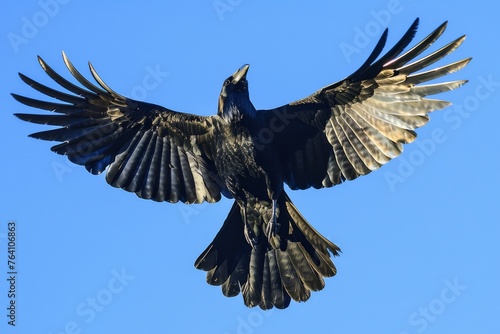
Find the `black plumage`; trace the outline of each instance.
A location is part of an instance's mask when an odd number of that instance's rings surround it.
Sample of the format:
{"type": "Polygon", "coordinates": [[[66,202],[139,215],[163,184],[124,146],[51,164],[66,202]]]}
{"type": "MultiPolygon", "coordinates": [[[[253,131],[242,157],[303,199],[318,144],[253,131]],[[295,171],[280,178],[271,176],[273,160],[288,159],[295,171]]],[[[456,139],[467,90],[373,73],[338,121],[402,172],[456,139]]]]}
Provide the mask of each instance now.
{"type": "Polygon", "coordinates": [[[458,88],[465,80],[428,84],[422,84],[462,69],[471,58],[420,72],[453,51],[464,41],[464,36],[420,59],[414,60],[438,39],[445,30],[446,22],[408,51],[402,53],[416,34],[418,18],[396,45],[379,58],[387,37],[387,29],[365,63],[349,77],[325,87],[305,98],[271,110],[256,110],[250,101],[246,76],[249,66],[245,64],[223,83],[217,114],[212,116],[197,116],[126,98],[108,87],[90,64],[90,71],[97,85],[92,83],[79,73],[63,53],[63,59],[70,72],[82,86],[75,85],[58,74],[39,58],[42,68],[57,83],[70,93],[64,93],[41,84],[21,74],[21,79],[36,90],[61,102],[48,102],[11,94],[21,103],[56,113],[43,115],[15,114],[24,121],[56,126],[55,129],[34,133],[30,137],[60,142],[51,148],[54,152],[65,155],[74,163],[85,166],[93,175],[107,170],[106,181],[113,186],[135,193],[141,198],[159,201],[192,203],[217,202],[223,195],[235,201],[221,229],[207,248],[195,262],[195,268],[207,271],[207,283],[221,286],[224,296],[236,296],[241,292],[246,306],[287,308],[291,300],[302,301],[309,299],[311,291],[321,290],[325,286],[324,278],[337,274],[331,257],[339,254],[340,249],[317,232],[298,211],[284,190],[284,183],[291,189],[324,188],[370,173],[400,154],[404,144],[412,142],[416,136],[415,129],[427,123],[429,112],[449,106],[448,102],[425,97],[458,88]]]}

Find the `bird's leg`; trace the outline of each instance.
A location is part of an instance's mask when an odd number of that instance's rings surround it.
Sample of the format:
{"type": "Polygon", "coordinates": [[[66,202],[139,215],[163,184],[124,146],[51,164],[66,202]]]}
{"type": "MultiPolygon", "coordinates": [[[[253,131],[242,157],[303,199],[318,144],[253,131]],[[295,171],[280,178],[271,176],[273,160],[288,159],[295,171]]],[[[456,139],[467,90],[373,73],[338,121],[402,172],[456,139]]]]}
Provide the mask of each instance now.
{"type": "Polygon", "coordinates": [[[266,233],[269,239],[277,234],[279,228],[277,218],[277,200],[273,198],[272,203],[272,215],[270,220],[267,225],[266,229],[266,233]]]}

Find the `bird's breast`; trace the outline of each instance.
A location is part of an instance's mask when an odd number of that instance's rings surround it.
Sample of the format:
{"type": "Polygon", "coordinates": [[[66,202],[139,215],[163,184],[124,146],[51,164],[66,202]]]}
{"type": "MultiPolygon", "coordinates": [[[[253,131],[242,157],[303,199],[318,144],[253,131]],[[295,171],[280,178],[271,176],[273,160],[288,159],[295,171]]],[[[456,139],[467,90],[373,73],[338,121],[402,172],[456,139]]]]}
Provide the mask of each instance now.
{"type": "Polygon", "coordinates": [[[266,194],[266,190],[265,177],[266,173],[263,167],[257,163],[258,148],[256,146],[255,140],[248,129],[244,127],[233,126],[223,131],[218,140],[215,161],[216,167],[219,173],[229,190],[235,197],[239,197],[243,192],[260,193],[266,194]]]}

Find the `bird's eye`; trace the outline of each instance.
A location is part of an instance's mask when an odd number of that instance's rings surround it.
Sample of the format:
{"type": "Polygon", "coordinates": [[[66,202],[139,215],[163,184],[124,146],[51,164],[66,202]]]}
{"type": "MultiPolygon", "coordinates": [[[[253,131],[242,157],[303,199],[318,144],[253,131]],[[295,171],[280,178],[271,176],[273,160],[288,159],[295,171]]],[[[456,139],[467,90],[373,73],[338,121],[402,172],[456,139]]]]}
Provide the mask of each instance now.
{"type": "Polygon", "coordinates": [[[230,82],[229,78],[228,80],[227,78],[224,82],[224,86],[227,86],[230,82]]]}

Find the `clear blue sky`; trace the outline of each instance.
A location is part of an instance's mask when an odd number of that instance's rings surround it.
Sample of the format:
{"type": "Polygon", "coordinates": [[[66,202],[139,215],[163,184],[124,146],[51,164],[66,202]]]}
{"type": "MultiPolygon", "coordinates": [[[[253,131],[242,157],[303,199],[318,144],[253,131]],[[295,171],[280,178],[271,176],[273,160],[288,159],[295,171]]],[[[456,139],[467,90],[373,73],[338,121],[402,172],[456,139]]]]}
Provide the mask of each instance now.
{"type": "Polygon", "coordinates": [[[32,0],[6,3],[1,24],[1,86],[0,140],[2,144],[1,182],[3,189],[0,228],[0,327],[1,333],[236,333],[311,332],[411,334],[418,333],[499,333],[498,310],[500,272],[498,247],[500,234],[499,157],[497,125],[500,121],[500,68],[498,64],[498,40],[491,40],[500,30],[497,8],[464,1],[452,2],[398,0],[342,2],[312,1],[289,1],[287,5],[243,0],[128,2],[32,0]],[[468,37],[460,49],[447,58],[449,62],[473,56],[470,66],[446,79],[470,79],[465,87],[439,96],[454,103],[454,107],[432,114],[430,124],[418,131],[418,141],[405,147],[403,155],[372,174],[333,188],[289,193],[299,209],[316,228],[342,248],[343,253],[336,261],[338,276],[326,280],[326,288],[302,304],[294,303],[286,310],[265,312],[243,306],[242,297],[224,298],[219,288],[205,284],[205,273],[194,268],[194,261],[216,234],[228,212],[232,201],[192,206],[147,201],[107,185],[103,176],[93,176],[50,151],[51,143],[33,140],[26,135],[46,128],[17,120],[11,113],[36,111],[14,101],[8,93],[41,97],[17,78],[18,71],[52,86],[36,61],[39,54],[54,68],[67,77],[60,53],[63,49],[78,68],[87,75],[87,60],[91,61],[104,80],[117,92],[178,110],[205,115],[214,114],[222,81],[244,63],[252,64],[248,76],[252,101],[257,108],[271,108],[303,97],[353,72],[367,57],[386,25],[390,28],[388,44],[393,45],[417,16],[422,19],[417,39],[422,38],[447,19],[450,25],[438,45],[443,45],[465,33],[468,37]],[[16,221],[17,327],[7,326],[7,222],[16,221]]]}

